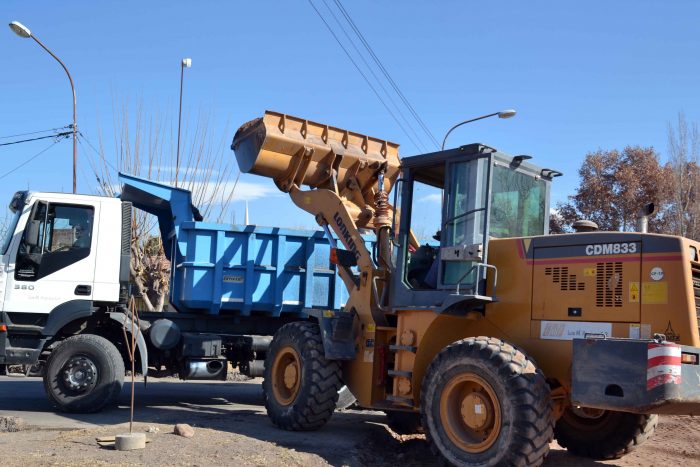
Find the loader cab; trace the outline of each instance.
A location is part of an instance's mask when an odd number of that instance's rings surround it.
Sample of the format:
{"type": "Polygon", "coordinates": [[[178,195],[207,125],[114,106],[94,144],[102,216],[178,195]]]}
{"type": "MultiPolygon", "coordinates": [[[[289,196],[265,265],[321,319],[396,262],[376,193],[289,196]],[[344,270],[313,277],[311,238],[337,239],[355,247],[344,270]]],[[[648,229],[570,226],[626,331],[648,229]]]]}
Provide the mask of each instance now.
{"type": "Polygon", "coordinates": [[[440,313],[463,313],[495,300],[493,288],[497,280],[497,271],[488,261],[489,239],[541,235],[548,233],[550,181],[560,172],[536,167],[525,162],[530,156],[509,156],[485,145],[472,144],[453,149],[402,159],[402,171],[394,192],[394,204],[397,208],[394,218],[394,263],[396,267],[392,280],[389,305],[393,309],[431,308],[440,313]],[[487,281],[491,286],[487,295],[487,281]]]}

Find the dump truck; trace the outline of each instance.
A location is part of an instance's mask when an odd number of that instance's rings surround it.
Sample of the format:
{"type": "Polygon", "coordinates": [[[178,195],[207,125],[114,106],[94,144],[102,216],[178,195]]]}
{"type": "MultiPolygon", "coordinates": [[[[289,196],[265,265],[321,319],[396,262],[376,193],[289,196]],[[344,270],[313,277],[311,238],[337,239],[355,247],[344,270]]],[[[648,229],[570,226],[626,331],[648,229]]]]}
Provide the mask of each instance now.
{"type": "Polygon", "coordinates": [[[268,177],[301,209],[313,215],[320,226],[338,238],[331,255],[350,297],[341,309],[325,311],[317,321],[287,323],[275,333],[266,357],[263,388],[268,416],[276,426],[289,430],[309,430],[321,428],[333,414],[331,398],[341,384],[346,383],[362,407],[386,411],[396,424],[408,431],[424,430],[432,450],[450,465],[541,465],[554,438],[573,454],[603,459],[618,458],[652,436],[659,414],[700,414],[700,297],[700,243],[685,238],[642,232],[588,232],[548,235],[550,184],[561,172],[532,164],[528,155],[511,156],[484,144],[473,144],[400,159],[396,143],[270,110],[239,128],[231,144],[241,171],[268,177]],[[427,227],[416,213],[426,198],[417,194],[432,186],[440,203],[436,242],[421,244],[416,232],[427,227]],[[361,234],[373,230],[375,245],[369,249],[361,234]]]}
{"type": "MultiPolygon", "coordinates": [[[[175,375],[185,380],[225,380],[230,367],[247,376],[261,376],[271,337],[283,324],[309,320],[309,316],[341,308],[348,296],[329,258],[331,246],[323,232],[204,222],[193,205],[190,191],[120,173],[121,194],[118,198],[69,194],[20,191],[14,195],[9,206],[13,216],[2,241],[3,264],[0,273],[0,366],[22,365],[42,375],[47,395],[56,408],[70,412],[95,412],[116,401],[123,384],[128,356],[126,341],[133,328],[136,342],[135,368],[144,378],[175,375]],[[133,312],[130,306],[129,268],[132,238],[132,213],[136,208],[156,217],[166,257],[171,264],[168,312],[133,312]]],[[[333,400],[346,407],[355,400],[345,388],[333,400]]]]}

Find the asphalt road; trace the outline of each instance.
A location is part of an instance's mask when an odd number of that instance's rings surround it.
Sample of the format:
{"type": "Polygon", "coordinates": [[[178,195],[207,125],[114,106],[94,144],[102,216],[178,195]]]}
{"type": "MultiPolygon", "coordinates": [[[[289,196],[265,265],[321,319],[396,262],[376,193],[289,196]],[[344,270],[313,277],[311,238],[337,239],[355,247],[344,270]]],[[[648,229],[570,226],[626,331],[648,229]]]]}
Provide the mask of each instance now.
{"type": "MultiPolygon", "coordinates": [[[[334,465],[346,465],[358,457],[358,446],[365,444],[368,437],[392,440],[383,424],[386,419],[381,412],[351,410],[335,413],[331,421],[322,429],[311,435],[307,432],[289,432],[275,428],[266,415],[262,396],[261,379],[242,382],[184,382],[172,378],[162,379],[150,379],[145,388],[142,380],[137,382],[135,388],[135,422],[142,424],[166,424],[187,423],[193,426],[242,435],[298,451],[317,455],[334,465]]],[[[57,412],[45,396],[42,379],[0,376],[0,416],[20,416],[31,426],[42,430],[85,429],[115,426],[129,421],[130,384],[125,384],[117,406],[95,414],[70,414],[57,412]]]]}
{"type": "MultiPolygon", "coordinates": [[[[240,412],[265,414],[259,381],[243,382],[184,382],[169,378],[164,380],[150,379],[145,387],[142,379],[137,381],[135,387],[135,419],[145,422],[150,421],[161,423],[178,422],[188,418],[187,413],[198,419],[202,413],[223,415],[240,412]]],[[[131,392],[130,381],[126,381],[119,400],[119,405],[96,414],[67,414],[56,411],[46,397],[41,378],[2,376],[0,380],[0,416],[13,415],[22,417],[31,425],[44,428],[66,429],[73,428],[85,428],[122,423],[129,420],[129,407],[131,392]]]]}

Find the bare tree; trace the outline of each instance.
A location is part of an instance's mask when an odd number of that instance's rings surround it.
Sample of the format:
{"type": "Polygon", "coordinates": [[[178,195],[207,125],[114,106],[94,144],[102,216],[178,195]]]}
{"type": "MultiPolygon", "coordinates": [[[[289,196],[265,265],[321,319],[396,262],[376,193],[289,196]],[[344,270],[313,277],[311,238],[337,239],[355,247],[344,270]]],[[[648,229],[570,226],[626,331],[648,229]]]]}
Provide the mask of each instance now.
{"type": "Polygon", "coordinates": [[[700,207],[698,203],[700,192],[700,172],[699,167],[700,135],[696,123],[688,124],[683,113],[679,112],[676,127],[668,123],[668,157],[672,180],[670,195],[671,205],[669,209],[669,232],[675,234],[700,240],[700,207]]]}
{"type": "MultiPolygon", "coordinates": [[[[114,105],[114,157],[109,157],[100,131],[99,146],[100,160],[93,169],[97,175],[98,189],[102,195],[113,196],[120,191],[116,176],[117,170],[156,181],[174,184],[176,159],[174,142],[177,136],[173,130],[173,120],[156,111],[150,112],[145,110],[142,102],[138,102],[133,112],[127,101],[118,106],[114,105]]],[[[193,119],[184,117],[178,186],[192,191],[193,203],[205,218],[213,218],[219,223],[230,214],[230,206],[239,175],[228,149],[228,133],[218,136],[213,133],[209,115],[200,113],[193,119]]],[[[170,265],[165,256],[162,242],[156,228],[157,222],[154,217],[135,210],[132,227],[130,279],[140,294],[144,304],[149,311],[162,311],[168,291],[170,278],[170,265]]]]}

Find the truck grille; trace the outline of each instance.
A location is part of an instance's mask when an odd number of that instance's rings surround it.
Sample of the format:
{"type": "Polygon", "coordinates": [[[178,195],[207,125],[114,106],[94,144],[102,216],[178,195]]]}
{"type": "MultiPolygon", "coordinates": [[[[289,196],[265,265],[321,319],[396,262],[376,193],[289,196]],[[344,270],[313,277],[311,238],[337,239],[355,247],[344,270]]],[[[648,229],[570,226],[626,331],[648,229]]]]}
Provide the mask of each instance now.
{"type": "Polygon", "coordinates": [[[694,294],[695,302],[696,316],[698,324],[698,328],[700,329],[700,263],[692,261],[691,262],[692,282],[694,294]]]}

